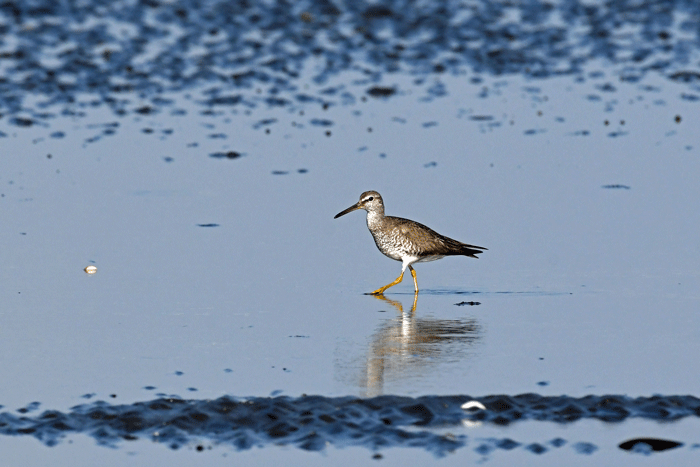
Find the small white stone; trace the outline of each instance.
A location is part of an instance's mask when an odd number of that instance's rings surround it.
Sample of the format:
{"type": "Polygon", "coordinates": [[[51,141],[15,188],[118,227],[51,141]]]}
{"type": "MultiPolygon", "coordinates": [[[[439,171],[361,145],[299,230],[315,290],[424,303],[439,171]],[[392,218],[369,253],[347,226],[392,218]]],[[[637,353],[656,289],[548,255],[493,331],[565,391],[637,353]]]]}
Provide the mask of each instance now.
{"type": "Polygon", "coordinates": [[[482,410],[486,410],[486,407],[478,401],[472,400],[461,405],[462,410],[468,410],[472,411],[477,409],[482,410]]]}
{"type": "Polygon", "coordinates": [[[83,270],[88,274],[94,274],[98,271],[97,270],[96,266],[92,265],[88,266],[83,270]]]}

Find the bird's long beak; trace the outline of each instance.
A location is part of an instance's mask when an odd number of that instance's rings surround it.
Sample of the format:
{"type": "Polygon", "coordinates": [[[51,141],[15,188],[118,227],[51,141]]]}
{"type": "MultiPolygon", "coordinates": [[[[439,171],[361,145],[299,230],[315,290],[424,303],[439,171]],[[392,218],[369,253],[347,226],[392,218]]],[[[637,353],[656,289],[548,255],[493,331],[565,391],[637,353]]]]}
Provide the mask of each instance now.
{"type": "Polygon", "coordinates": [[[334,220],[335,219],[355,210],[361,209],[360,203],[358,201],[358,203],[346,209],[334,216],[334,220]]]}

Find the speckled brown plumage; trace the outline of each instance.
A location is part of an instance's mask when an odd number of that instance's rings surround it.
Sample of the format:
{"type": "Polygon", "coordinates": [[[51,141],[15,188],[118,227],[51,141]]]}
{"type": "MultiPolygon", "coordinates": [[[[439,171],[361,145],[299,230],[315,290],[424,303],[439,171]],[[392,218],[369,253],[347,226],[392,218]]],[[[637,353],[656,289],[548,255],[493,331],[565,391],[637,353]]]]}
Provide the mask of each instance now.
{"type": "Polygon", "coordinates": [[[401,260],[401,254],[396,255],[396,251],[421,258],[436,256],[462,255],[477,258],[477,254],[482,253],[485,248],[466,244],[442,235],[422,224],[406,219],[390,216],[385,216],[378,227],[370,230],[380,251],[393,259],[401,260]]]}

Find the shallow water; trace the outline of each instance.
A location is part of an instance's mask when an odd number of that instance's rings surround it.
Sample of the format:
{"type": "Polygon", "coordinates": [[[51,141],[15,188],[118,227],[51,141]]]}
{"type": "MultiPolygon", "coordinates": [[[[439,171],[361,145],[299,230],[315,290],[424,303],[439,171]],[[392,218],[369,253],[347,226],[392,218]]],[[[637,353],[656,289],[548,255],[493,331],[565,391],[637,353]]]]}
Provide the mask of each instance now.
{"type": "MultiPolygon", "coordinates": [[[[7,435],[57,410],[74,422],[75,406],[97,404],[127,414],[156,399],[188,400],[194,406],[226,396],[270,402],[283,395],[292,407],[303,406],[305,393],[336,403],[346,398],[388,396],[388,411],[400,411],[399,395],[440,402],[439,395],[484,399],[532,392],[576,404],[580,397],[616,395],[623,410],[634,411],[634,398],[656,395],[672,406],[679,396],[697,396],[700,269],[698,226],[698,14],[695,4],[667,2],[600,7],[570,2],[515,7],[486,1],[471,6],[422,4],[351,7],[326,3],[262,4],[225,15],[225,5],[93,3],[75,8],[5,4],[2,11],[2,168],[0,175],[1,232],[0,398],[7,435]],[[335,220],[333,216],[371,188],[383,194],[388,214],[417,220],[450,237],[489,248],[479,259],[449,258],[416,266],[421,291],[415,302],[411,279],[388,290],[384,301],[364,294],[395,279],[401,266],[377,252],[360,211],[335,220]]],[[[553,424],[526,417],[507,432],[494,420],[465,426],[468,413],[445,426],[416,428],[414,424],[368,433],[364,422],[351,421],[370,441],[353,443],[349,432],[318,429],[330,443],[317,458],[278,444],[262,422],[251,427],[263,449],[246,450],[222,440],[200,420],[178,434],[178,458],[164,445],[149,447],[153,426],[129,432],[134,442],[107,421],[57,437],[50,426],[27,434],[50,444],[52,461],[74,465],[76,443],[87,458],[97,454],[83,439],[109,427],[118,453],[110,462],[195,462],[194,454],[255,464],[280,459],[309,464],[327,458],[348,463],[380,454],[384,463],[400,463],[408,453],[453,464],[468,459],[510,463],[532,458],[571,465],[583,458],[626,460],[619,443],[644,436],[682,442],[684,446],[652,454],[665,462],[690,465],[697,455],[697,415],[691,410],[681,421],[553,424]],[[497,447],[505,437],[519,443],[516,450],[497,447]],[[459,441],[443,450],[442,439],[459,441]],[[382,445],[373,436],[395,440],[382,445]]],[[[23,436],[2,437],[3,453],[19,459],[40,443],[23,436]]],[[[240,420],[226,420],[217,427],[240,428],[240,420]]],[[[542,411],[558,409],[553,399],[544,399],[542,411]]],[[[641,419],[667,420],[656,412],[641,419]]]]}

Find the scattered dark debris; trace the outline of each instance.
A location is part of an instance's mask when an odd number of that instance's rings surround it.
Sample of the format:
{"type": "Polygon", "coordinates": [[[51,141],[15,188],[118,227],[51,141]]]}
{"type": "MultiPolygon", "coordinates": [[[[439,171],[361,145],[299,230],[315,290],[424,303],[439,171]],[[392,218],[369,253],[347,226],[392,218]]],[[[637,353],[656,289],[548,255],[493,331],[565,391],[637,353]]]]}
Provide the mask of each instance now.
{"type": "Polygon", "coordinates": [[[228,151],[226,152],[219,152],[211,153],[209,157],[216,158],[237,159],[243,156],[243,153],[242,153],[235,151],[228,151]]]}
{"type": "Polygon", "coordinates": [[[693,71],[680,71],[669,75],[670,80],[686,83],[695,83],[700,82],[700,73],[693,71]]]}
{"type": "Polygon", "coordinates": [[[382,87],[376,86],[367,90],[367,94],[373,97],[378,98],[385,98],[391,96],[396,93],[396,89],[392,87],[382,87]]]}
{"type": "Polygon", "coordinates": [[[326,119],[311,119],[309,123],[314,126],[325,127],[329,127],[334,125],[334,122],[330,120],[326,119]]]}
{"type": "Polygon", "coordinates": [[[525,449],[533,453],[534,454],[542,454],[546,452],[547,452],[547,448],[541,444],[537,443],[533,443],[526,446],[525,445],[525,449]]]}
{"type": "Polygon", "coordinates": [[[361,15],[367,20],[377,19],[384,18],[388,18],[394,16],[393,11],[389,7],[382,5],[370,5],[361,15]]]}
{"type": "Polygon", "coordinates": [[[10,119],[10,123],[17,126],[22,127],[29,127],[35,124],[35,121],[31,119],[27,118],[17,117],[13,117],[15,118],[10,119]]]}
{"type": "Polygon", "coordinates": [[[587,455],[593,454],[598,448],[597,446],[591,443],[587,442],[578,442],[573,445],[574,449],[577,453],[587,455]]]}

